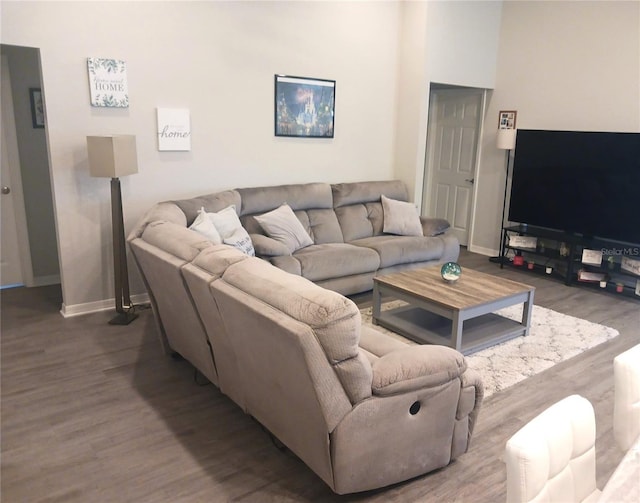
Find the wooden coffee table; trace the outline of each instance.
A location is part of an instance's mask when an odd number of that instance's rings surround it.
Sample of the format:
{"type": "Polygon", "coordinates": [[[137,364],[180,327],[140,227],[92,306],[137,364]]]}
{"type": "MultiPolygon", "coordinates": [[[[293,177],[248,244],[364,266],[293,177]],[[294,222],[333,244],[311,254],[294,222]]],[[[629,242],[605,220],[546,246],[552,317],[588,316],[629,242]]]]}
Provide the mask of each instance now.
{"type": "Polygon", "coordinates": [[[465,268],[456,283],[446,283],[440,275],[440,266],[403,271],[374,278],[373,299],[373,323],[380,325],[418,342],[451,346],[466,355],[521,335],[528,336],[535,288],[528,285],[465,268]],[[522,320],[518,322],[495,314],[496,310],[524,302],[522,320]],[[404,301],[406,305],[393,309],[381,311],[382,297],[390,297],[404,301]]]}

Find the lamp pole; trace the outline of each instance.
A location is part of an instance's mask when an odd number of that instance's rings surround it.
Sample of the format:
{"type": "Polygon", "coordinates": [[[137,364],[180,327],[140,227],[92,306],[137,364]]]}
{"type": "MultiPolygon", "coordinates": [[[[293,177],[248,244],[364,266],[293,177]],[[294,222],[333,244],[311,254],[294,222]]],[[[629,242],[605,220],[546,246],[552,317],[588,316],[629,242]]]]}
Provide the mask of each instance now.
{"type": "Polygon", "coordinates": [[[501,222],[500,235],[500,265],[502,269],[504,262],[504,255],[503,250],[506,237],[505,234],[505,222],[506,206],[508,186],[509,172],[509,166],[511,149],[507,149],[505,152],[506,161],[505,159],[505,182],[503,200],[503,205],[501,222]]]}
{"type": "Polygon", "coordinates": [[[506,237],[505,228],[506,207],[509,175],[509,167],[511,152],[515,147],[517,130],[513,128],[508,129],[502,128],[497,131],[496,143],[497,149],[505,151],[505,181],[503,199],[502,217],[500,223],[500,230],[499,234],[500,238],[499,249],[499,253],[498,257],[492,257],[491,261],[500,263],[502,268],[504,264],[504,245],[506,237]]]}

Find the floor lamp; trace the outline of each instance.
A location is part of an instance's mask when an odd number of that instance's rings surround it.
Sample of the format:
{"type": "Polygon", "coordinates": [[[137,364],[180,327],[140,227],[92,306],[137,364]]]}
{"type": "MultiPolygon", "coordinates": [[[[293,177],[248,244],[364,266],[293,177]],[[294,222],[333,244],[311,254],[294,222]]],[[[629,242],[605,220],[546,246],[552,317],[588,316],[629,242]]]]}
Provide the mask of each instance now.
{"type": "Polygon", "coordinates": [[[511,152],[515,147],[517,130],[515,129],[499,129],[497,133],[497,138],[496,145],[498,149],[505,150],[505,182],[500,234],[500,239],[501,239],[499,248],[500,252],[499,260],[502,265],[504,260],[502,251],[505,237],[504,233],[506,208],[508,186],[509,174],[509,167],[511,152]]]}
{"type": "Polygon", "coordinates": [[[119,177],[137,173],[137,157],[135,135],[115,135],[113,136],[87,136],[88,157],[91,177],[111,177],[111,201],[114,269],[115,281],[115,301],[117,315],[108,322],[114,325],[127,325],[137,317],[130,299],[128,275],[120,182],[119,177]]]}

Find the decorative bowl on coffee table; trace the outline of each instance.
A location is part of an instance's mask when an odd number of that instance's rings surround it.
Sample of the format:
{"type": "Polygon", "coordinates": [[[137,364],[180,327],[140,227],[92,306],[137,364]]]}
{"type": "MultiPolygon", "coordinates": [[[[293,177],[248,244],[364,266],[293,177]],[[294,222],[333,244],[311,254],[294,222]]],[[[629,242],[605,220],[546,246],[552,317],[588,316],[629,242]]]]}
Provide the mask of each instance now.
{"type": "Polygon", "coordinates": [[[442,265],[441,271],[441,275],[443,279],[449,283],[454,283],[460,278],[462,271],[461,267],[458,263],[454,262],[448,262],[442,265]]]}

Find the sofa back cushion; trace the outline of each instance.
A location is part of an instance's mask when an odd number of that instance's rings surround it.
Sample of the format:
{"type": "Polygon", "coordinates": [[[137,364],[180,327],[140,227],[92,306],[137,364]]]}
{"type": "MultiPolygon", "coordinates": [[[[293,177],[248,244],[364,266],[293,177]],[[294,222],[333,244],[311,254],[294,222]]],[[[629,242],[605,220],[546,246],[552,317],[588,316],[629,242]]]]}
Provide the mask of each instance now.
{"type": "Polygon", "coordinates": [[[209,239],[194,231],[173,222],[161,221],[156,221],[148,224],[142,233],[141,237],[143,241],[185,261],[191,261],[204,249],[214,245],[209,239]]]}
{"type": "MultiPolygon", "coordinates": [[[[162,236],[161,227],[174,226],[188,235],[192,234],[199,239],[205,239],[194,232],[167,222],[148,225],[142,238],[136,238],[130,241],[130,247],[142,272],[153,303],[158,327],[166,342],[172,350],[177,352],[195,367],[213,383],[218,385],[218,379],[211,352],[207,342],[207,337],[198,312],[189,293],[186,288],[181,269],[192,259],[188,256],[197,249],[181,243],[175,238],[175,247],[165,246],[158,246],[166,236],[162,236]]],[[[206,240],[206,248],[213,246],[206,240]]]]}
{"type": "Polygon", "coordinates": [[[382,181],[336,184],[332,185],[333,205],[345,242],[350,242],[355,240],[379,235],[383,233],[384,215],[381,200],[381,195],[400,201],[408,201],[408,194],[405,184],[397,179],[390,181],[382,181]]]}
{"type": "Polygon", "coordinates": [[[172,202],[163,202],[155,205],[146,212],[137,222],[127,237],[128,240],[132,240],[141,236],[148,225],[153,222],[160,221],[172,222],[183,227],[187,226],[186,218],[182,210],[172,202]]]}
{"type": "Polygon", "coordinates": [[[200,209],[203,208],[208,213],[221,211],[231,205],[235,205],[236,208],[240,208],[241,204],[240,195],[237,190],[228,190],[224,191],[182,200],[176,200],[172,202],[184,212],[186,219],[186,225],[190,226],[196,218],[200,209]]]}
{"type": "Polygon", "coordinates": [[[308,326],[322,348],[327,362],[334,370],[351,402],[356,403],[365,398],[371,396],[372,373],[370,364],[359,350],[361,320],[359,310],[352,301],[337,293],[318,286],[307,279],[289,274],[259,259],[250,258],[227,268],[223,276],[223,280],[236,288],[250,294],[261,303],[271,306],[284,315],[308,326]]]}
{"type": "Polygon", "coordinates": [[[289,205],[315,244],[343,242],[342,234],[333,209],[333,201],[330,185],[322,183],[311,183],[307,184],[284,185],[267,187],[246,188],[236,189],[241,197],[240,218],[244,226],[250,234],[265,234],[259,223],[255,220],[254,216],[263,214],[279,207],[285,202],[289,205]]]}
{"type": "Polygon", "coordinates": [[[217,245],[205,249],[196,257],[194,261],[183,266],[182,271],[183,276],[204,327],[211,346],[220,389],[246,411],[246,404],[241,383],[237,378],[241,371],[238,365],[238,360],[228,336],[217,305],[210,289],[211,284],[217,281],[229,266],[248,258],[248,256],[235,248],[224,245],[217,245]]]}

